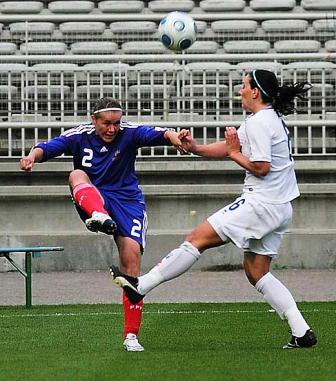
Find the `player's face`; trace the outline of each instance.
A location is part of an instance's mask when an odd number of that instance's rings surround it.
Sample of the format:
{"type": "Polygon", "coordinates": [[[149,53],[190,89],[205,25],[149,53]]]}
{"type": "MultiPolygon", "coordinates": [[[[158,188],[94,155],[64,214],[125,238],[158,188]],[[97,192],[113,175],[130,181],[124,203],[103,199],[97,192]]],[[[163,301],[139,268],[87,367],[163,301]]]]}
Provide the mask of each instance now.
{"type": "Polygon", "coordinates": [[[93,115],[92,117],[92,121],[95,126],[96,133],[103,141],[107,143],[111,143],[115,138],[120,128],[120,124],[122,113],[121,111],[105,111],[98,114],[97,116],[93,115]]]}
{"type": "Polygon", "coordinates": [[[239,92],[240,98],[241,96],[242,107],[247,111],[253,111],[255,100],[258,94],[258,90],[255,88],[251,88],[250,82],[251,78],[248,74],[247,76],[244,77],[241,88],[239,92]]]}

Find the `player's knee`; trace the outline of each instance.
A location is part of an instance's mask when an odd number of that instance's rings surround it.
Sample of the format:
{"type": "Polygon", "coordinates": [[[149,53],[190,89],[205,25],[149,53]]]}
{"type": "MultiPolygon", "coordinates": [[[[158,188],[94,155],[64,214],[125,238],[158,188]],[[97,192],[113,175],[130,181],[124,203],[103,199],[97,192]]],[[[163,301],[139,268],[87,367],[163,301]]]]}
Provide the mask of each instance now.
{"type": "Polygon", "coordinates": [[[69,176],[69,183],[72,188],[78,184],[81,183],[86,182],[90,183],[90,181],[87,175],[84,171],[79,169],[76,169],[72,171],[69,176]]]}

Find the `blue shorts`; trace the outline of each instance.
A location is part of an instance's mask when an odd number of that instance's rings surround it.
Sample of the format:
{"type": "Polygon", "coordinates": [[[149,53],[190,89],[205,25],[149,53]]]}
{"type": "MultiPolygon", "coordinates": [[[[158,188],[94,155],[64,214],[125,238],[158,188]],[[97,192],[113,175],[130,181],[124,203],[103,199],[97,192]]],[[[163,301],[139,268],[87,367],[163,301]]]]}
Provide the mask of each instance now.
{"type": "MultiPolygon", "coordinates": [[[[116,236],[129,237],[139,243],[142,251],[145,249],[148,224],[145,202],[135,200],[127,200],[118,198],[118,194],[110,192],[104,192],[103,190],[99,190],[104,200],[104,207],[111,217],[117,224],[116,236]]],[[[84,223],[89,216],[75,203],[76,209],[84,223]]]]}

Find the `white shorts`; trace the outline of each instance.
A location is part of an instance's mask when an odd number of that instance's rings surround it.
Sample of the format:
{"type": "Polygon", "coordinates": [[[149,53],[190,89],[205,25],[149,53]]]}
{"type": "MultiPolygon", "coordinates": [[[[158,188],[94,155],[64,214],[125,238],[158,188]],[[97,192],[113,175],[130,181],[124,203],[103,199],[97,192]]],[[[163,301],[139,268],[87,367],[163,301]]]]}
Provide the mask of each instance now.
{"type": "Polygon", "coordinates": [[[219,210],[207,219],[219,236],[225,241],[229,237],[236,246],[246,251],[250,251],[258,254],[271,256],[273,258],[277,257],[282,240],[283,234],[287,231],[292,219],[292,207],[290,202],[282,204],[268,204],[256,199],[253,195],[244,194],[232,203],[219,210]]]}

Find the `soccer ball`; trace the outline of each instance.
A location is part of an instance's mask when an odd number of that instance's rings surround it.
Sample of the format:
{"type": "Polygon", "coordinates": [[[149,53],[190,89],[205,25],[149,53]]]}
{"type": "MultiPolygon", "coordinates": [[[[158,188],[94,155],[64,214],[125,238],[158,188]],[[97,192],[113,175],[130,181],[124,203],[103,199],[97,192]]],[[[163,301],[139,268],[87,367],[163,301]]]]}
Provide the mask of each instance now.
{"type": "Polygon", "coordinates": [[[160,40],[165,46],[171,50],[176,51],[182,51],[189,48],[196,40],[197,29],[196,24],[193,18],[189,14],[182,12],[176,11],[170,13],[163,18],[160,22],[158,30],[160,40]]]}

